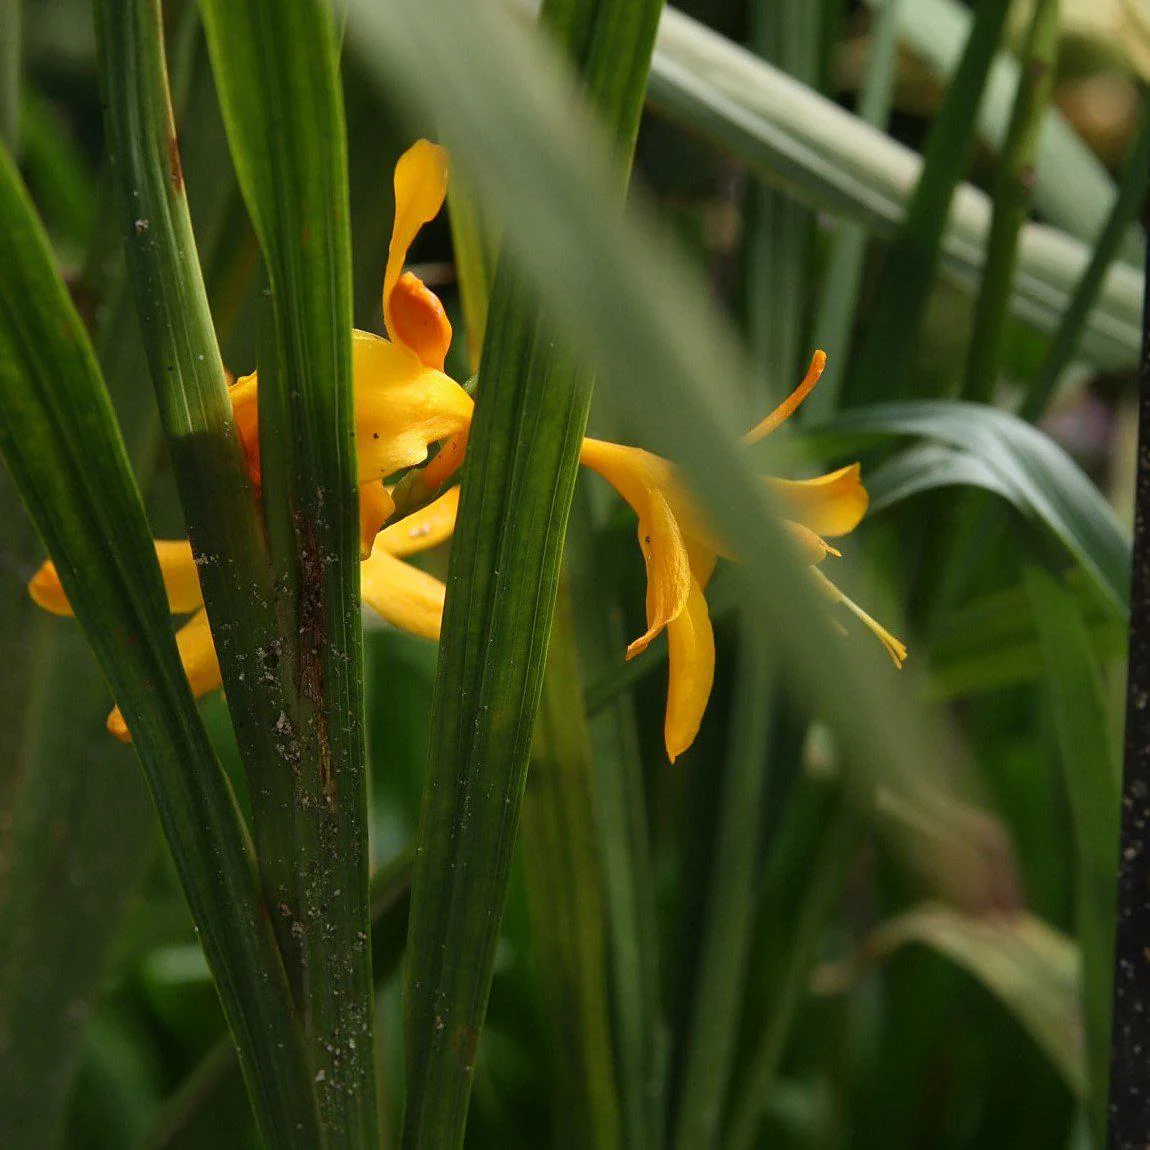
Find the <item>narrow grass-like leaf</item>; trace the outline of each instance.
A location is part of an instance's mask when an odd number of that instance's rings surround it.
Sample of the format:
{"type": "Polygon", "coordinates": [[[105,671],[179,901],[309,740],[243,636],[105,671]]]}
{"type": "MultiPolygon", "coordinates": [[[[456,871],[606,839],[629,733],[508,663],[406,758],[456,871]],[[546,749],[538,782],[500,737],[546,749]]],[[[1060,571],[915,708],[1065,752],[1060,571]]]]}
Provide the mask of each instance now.
{"type": "Polygon", "coordinates": [[[1104,1145],[1107,1119],[1107,1086],[1109,1075],[1111,1006],[1119,803],[1118,759],[1111,742],[1110,715],[1090,634],[1074,596],[1058,579],[1031,563],[1025,567],[1025,581],[1046,669],[1043,682],[1060,750],[1064,779],[1074,827],[1075,847],[1076,928],[1082,960],[1082,1001],[1086,1032],[1085,1068],[1091,1125],[1097,1145],[1104,1145]]]}
{"type": "Polygon", "coordinates": [[[611,1035],[607,965],[608,950],[603,885],[596,834],[590,738],[585,718],[573,704],[582,695],[569,594],[561,583],[523,807],[521,843],[535,957],[558,1055],[557,1136],[564,1145],[593,1148],[623,1147],[611,1035]]]}
{"type": "Polygon", "coordinates": [[[764,802],[770,764],[771,700],[774,672],[765,628],[752,615],[744,620],[739,679],[731,735],[732,749],[723,785],[703,922],[701,959],[691,1011],[686,1064],[678,1097],[675,1145],[679,1150],[717,1146],[733,1068],[753,931],[758,860],[762,844],[764,802]]]}
{"type": "Polygon", "coordinates": [[[455,266],[464,316],[472,372],[478,368],[487,318],[490,292],[494,280],[498,244],[495,226],[485,216],[474,195],[468,187],[465,178],[455,173],[452,178],[448,194],[448,201],[455,266]]]}
{"type": "MultiPolygon", "coordinates": [[[[160,6],[156,0],[100,0],[95,9],[111,162],[118,185],[124,243],[137,312],[182,501],[186,528],[195,553],[238,739],[244,754],[252,793],[254,834],[265,897],[271,907],[290,902],[295,868],[291,840],[283,835],[282,807],[291,801],[291,780],[282,763],[283,738],[275,727],[288,702],[281,676],[270,674],[265,652],[276,648],[275,622],[271,612],[271,573],[258,506],[246,476],[191,223],[170,102],[160,6]]],[[[296,945],[288,922],[279,914],[273,918],[284,954],[291,955],[296,945]]]]}
{"type": "Polygon", "coordinates": [[[374,1068],[373,1000],[367,892],[368,856],[356,456],[352,432],[351,273],[346,142],[333,14],[324,0],[201,0],[201,9],[236,172],[262,250],[270,283],[272,323],[261,354],[259,402],[262,497],[272,559],[280,663],[291,686],[290,704],[276,724],[291,763],[292,801],[273,815],[295,847],[296,881],[286,900],[300,968],[304,1016],[329,1145],[374,1145],[379,1137],[374,1068]]]}
{"type": "Polygon", "coordinates": [[[1028,215],[1035,181],[1034,164],[1040,126],[1053,86],[1058,40],[1059,0],[1036,0],[1026,39],[1022,61],[1022,70],[1006,137],[999,155],[994,180],[994,209],[981,288],[977,297],[962,395],[967,400],[989,402],[993,397],[998,379],[1009,299],[1016,265],[1020,231],[1028,215]]]}
{"type": "Polygon", "coordinates": [[[317,1135],[308,1072],[286,979],[247,851],[247,836],[234,801],[194,709],[169,626],[167,605],[144,514],[91,350],[7,154],[0,152],[0,350],[0,446],[130,729],[240,1053],[261,1130],[269,1145],[313,1146],[317,1135]]]}
{"type": "MultiPolygon", "coordinates": [[[[412,901],[405,1012],[408,1098],[403,1131],[404,1146],[456,1146],[463,1140],[475,1052],[486,1009],[555,601],[563,542],[591,395],[592,373],[568,351],[515,266],[503,261],[495,278],[451,562],[412,901]]],[[[588,5],[559,0],[544,7],[544,22],[576,64],[612,131],[617,171],[604,209],[617,211],[639,119],[660,0],[636,4],[610,0],[588,5]]]]}
{"type": "Polygon", "coordinates": [[[881,394],[888,398],[905,398],[911,394],[911,376],[930,293],[939,262],[943,231],[953,196],[967,166],[973,146],[973,130],[982,93],[1010,5],[997,0],[980,0],[975,20],[958,67],[926,143],[922,173],[901,228],[887,256],[875,293],[873,308],[851,381],[850,396],[855,402],[881,394]]]}
{"type": "MultiPolygon", "coordinates": [[[[979,486],[992,487],[1007,496],[1019,510],[1054,535],[1097,584],[1114,608],[1125,615],[1129,604],[1130,543],[1110,506],[1073,460],[1047,436],[1013,415],[980,405],[927,400],[919,403],[878,404],[842,415],[825,433],[838,450],[905,436],[922,437],[974,456],[978,470],[988,478],[979,486]]],[[[925,460],[928,469],[936,469],[940,458],[935,454],[925,460]]],[[[969,469],[961,482],[975,477],[969,469]]]]}
{"type": "Polygon", "coordinates": [[[1097,305],[1106,275],[1117,256],[1121,244],[1145,197],[1146,172],[1150,166],[1150,101],[1144,98],[1141,116],[1119,186],[1118,195],[1095,246],[1090,260],[1080,277],[1044,358],[1028,389],[1019,411],[1022,418],[1036,423],[1049,405],[1063,371],[1077,352],[1090,315],[1097,305]]]}
{"type": "Polygon", "coordinates": [[[885,956],[906,943],[916,942],[931,946],[968,971],[1001,1000],[1051,1060],[1075,1095],[1084,1096],[1087,1082],[1082,1033],[1080,956],[1074,942],[1031,914],[1024,913],[980,919],[941,905],[925,904],[882,925],[871,936],[866,946],[871,957],[885,956]]]}
{"type": "MultiPolygon", "coordinates": [[[[750,373],[671,243],[638,209],[626,223],[601,210],[613,186],[605,161],[558,65],[510,21],[491,11],[447,0],[379,7],[355,0],[348,31],[382,90],[399,90],[435,109],[449,144],[506,225],[504,243],[612,384],[610,392],[644,434],[644,443],[676,462],[718,529],[749,567],[753,598],[770,617],[781,656],[793,661],[794,683],[852,748],[858,781],[880,779],[897,794],[950,792],[934,773],[946,756],[923,714],[909,706],[890,677],[874,664],[875,650],[836,639],[803,571],[789,561],[788,544],[756,472],[735,445],[741,428],[731,390],[750,373]],[[458,37],[442,37],[443,22],[458,29],[458,37]]],[[[933,879],[973,902],[999,898],[1014,880],[1004,873],[1000,845],[969,834],[969,822],[944,802],[936,805],[929,845],[906,835],[899,842],[933,879]]]]}
{"type": "MultiPolygon", "coordinates": [[[[1050,109],[1044,118],[1037,157],[1035,199],[1038,209],[1060,227],[1090,244],[1097,239],[1115,199],[1115,188],[1104,166],[1056,109],[1050,109]]],[[[900,12],[901,39],[941,77],[949,76],[954,69],[971,26],[970,12],[957,0],[915,0],[900,12]]],[[[979,131],[996,150],[1002,146],[1008,135],[1011,110],[1020,78],[1020,63],[1004,53],[995,61],[979,113],[979,131]]],[[[1142,238],[1130,231],[1123,238],[1123,258],[1140,267],[1142,238]]]]}
{"type": "MultiPolygon", "coordinates": [[[[880,236],[895,236],[924,166],[918,154],[694,20],[668,8],[662,17],[648,96],[657,109],[740,157],[762,178],[789,189],[819,209],[860,222],[880,236]]],[[[1027,224],[1021,235],[1018,271],[1011,301],[1012,313],[1042,331],[1053,332],[1092,253],[1088,245],[1046,225],[1027,224]]],[[[1103,367],[1126,367],[1138,356],[1143,275],[1130,265],[1115,263],[1106,275],[1099,302],[1083,334],[1081,353],[1103,367]]],[[[940,271],[970,295],[976,295],[992,216],[989,197],[964,183],[956,189],[942,239],[940,271]]]]}

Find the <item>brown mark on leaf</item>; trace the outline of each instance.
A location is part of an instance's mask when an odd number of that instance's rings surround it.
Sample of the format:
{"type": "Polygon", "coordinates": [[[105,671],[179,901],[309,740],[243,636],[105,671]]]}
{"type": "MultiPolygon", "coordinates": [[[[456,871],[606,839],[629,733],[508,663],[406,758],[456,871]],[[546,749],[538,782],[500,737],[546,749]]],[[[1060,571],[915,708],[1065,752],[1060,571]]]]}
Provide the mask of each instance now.
{"type": "Polygon", "coordinates": [[[168,140],[169,164],[170,176],[174,191],[177,195],[182,193],[184,184],[178,139],[174,129],[169,131],[168,140]]]}
{"type": "Polygon", "coordinates": [[[310,704],[315,718],[317,746],[321,781],[328,805],[334,807],[336,800],[331,748],[325,706],[325,677],[323,653],[327,639],[326,628],[324,565],[314,519],[310,513],[297,511],[295,517],[296,534],[300,544],[300,574],[297,603],[297,615],[299,631],[299,681],[301,694],[310,704]]]}
{"type": "Polygon", "coordinates": [[[1027,164],[1020,169],[1018,176],[1018,182],[1027,194],[1033,194],[1037,181],[1035,167],[1031,164],[1027,164]]]}

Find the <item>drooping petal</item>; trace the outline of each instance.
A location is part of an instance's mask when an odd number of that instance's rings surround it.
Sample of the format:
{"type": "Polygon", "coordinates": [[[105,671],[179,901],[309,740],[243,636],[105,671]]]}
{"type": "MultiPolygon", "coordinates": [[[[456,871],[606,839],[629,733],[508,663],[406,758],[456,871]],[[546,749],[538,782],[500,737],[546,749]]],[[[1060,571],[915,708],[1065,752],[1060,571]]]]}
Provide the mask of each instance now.
{"type": "Polygon", "coordinates": [[[629,645],[626,657],[632,658],[642,652],[659,632],[683,611],[689,598],[692,579],[687,542],[666,492],[674,486],[673,470],[668,462],[646,451],[586,438],[581,449],[581,462],[607,479],[638,515],[638,541],[647,565],[646,613],[648,626],[647,632],[629,645]]]}
{"type": "Polygon", "coordinates": [[[450,538],[454,530],[459,500],[460,488],[456,486],[450,489],[432,503],[386,527],[377,539],[377,545],[393,556],[404,556],[429,549],[450,538]]]}
{"type": "Polygon", "coordinates": [[[387,321],[387,329],[392,339],[409,347],[426,366],[442,371],[452,339],[452,328],[441,301],[413,272],[404,272],[388,296],[389,315],[387,321]]]}
{"type": "Polygon", "coordinates": [[[381,547],[377,547],[369,558],[361,563],[361,592],[363,600],[383,618],[397,627],[424,638],[439,640],[446,585],[427,573],[395,557],[381,547]]]}
{"type": "MultiPolygon", "coordinates": [[[[188,540],[158,540],[154,543],[170,608],[173,614],[185,614],[196,610],[203,605],[197,566],[188,540]]],[[[59,579],[57,569],[51,561],[46,561],[28,583],[29,596],[42,608],[57,615],[71,616],[73,612],[59,579]]]]}
{"type": "Polygon", "coordinates": [[[861,481],[861,467],[855,463],[831,473],[807,480],[768,479],[768,484],[781,500],[786,515],[820,536],[839,536],[853,531],[865,514],[869,501],[866,490],[861,481]]]}
{"type": "Polygon", "coordinates": [[[443,373],[425,366],[409,348],[356,330],[353,342],[355,382],[355,416],[360,484],[386,478],[397,471],[420,463],[427,458],[429,445],[468,427],[474,404],[464,389],[443,373]]]}
{"type": "Polygon", "coordinates": [[[692,744],[698,732],[713,684],[715,661],[714,636],[702,587],[692,578],[686,608],[668,624],[669,679],[665,727],[665,743],[668,756],[672,762],[692,744]]]}
{"type": "Polygon", "coordinates": [[[763,420],[744,436],[744,443],[751,444],[757,442],[774,431],[792,415],[807,397],[817,384],[825,367],[826,361],[826,354],[819,349],[814,354],[805,377],[796,389],[763,420]]]}
{"type": "Polygon", "coordinates": [[[871,616],[849,598],[820,571],[812,567],[811,574],[816,579],[816,584],[825,596],[833,603],[845,605],[880,641],[896,666],[901,669],[907,656],[907,650],[904,644],[884,628],[871,616]]]}
{"type": "Polygon", "coordinates": [[[428,366],[441,370],[451,336],[450,325],[437,298],[413,275],[403,276],[403,269],[409,249],[420,229],[440,212],[446,195],[448,171],[448,156],[446,150],[425,140],[418,140],[398,161],[394,174],[395,214],[383,287],[383,309],[386,327],[392,340],[406,345],[428,366]]]}
{"type": "Polygon", "coordinates": [[[381,480],[363,484],[359,488],[360,554],[361,561],[370,555],[377,536],[385,524],[391,517],[395,509],[395,502],[381,480]]]}
{"type": "Polygon", "coordinates": [[[463,461],[469,439],[470,424],[443,442],[437,454],[422,471],[422,481],[426,490],[433,492],[442,487],[458,469],[463,461]]]}
{"type": "MultiPolygon", "coordinates": [[[[222,677],[206,611],[200,609],[176,633],[176,640],[181,662],[194,698],[200,698],[220,688],[222,684],[222,677]]],[[[131,742],[131,736],[118,706],[110,714],[107,723],[107,729],[123,742],[131,742]]]]}

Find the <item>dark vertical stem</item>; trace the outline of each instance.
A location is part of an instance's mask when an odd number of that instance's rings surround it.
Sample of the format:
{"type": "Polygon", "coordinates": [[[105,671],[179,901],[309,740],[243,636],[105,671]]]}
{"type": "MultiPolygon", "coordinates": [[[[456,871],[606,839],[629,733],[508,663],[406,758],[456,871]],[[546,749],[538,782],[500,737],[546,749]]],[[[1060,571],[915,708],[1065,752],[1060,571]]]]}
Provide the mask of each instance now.
{"type": "Polygon", "coordinates": [[[1139,444],[1136,488],[1125,750],[1118,885],[1108,1137],[1111,1150],[1140,1150],[1146,1145],[1150,1124],[1150,976],[1150,853],[1146,849],[1146,830],[1150,817],[1150,550],[1150,297],[1144,299],[1142,352],[1139,376],[1139,444]]]}

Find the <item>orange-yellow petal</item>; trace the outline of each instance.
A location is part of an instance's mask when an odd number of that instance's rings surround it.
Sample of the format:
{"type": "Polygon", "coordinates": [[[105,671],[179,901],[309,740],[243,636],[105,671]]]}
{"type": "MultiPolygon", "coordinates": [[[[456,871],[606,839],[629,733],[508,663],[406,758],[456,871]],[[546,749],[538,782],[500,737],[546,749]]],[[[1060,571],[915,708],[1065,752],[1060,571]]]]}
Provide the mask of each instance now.
{"type": "Polygon", "coordinates": [[[904,644],[884,628],[871,616],[849,598],[820,571],[812,567],[811,574],[815,579],[817,586],[832,603],[845,605],[878,638],[896,666],[901,669],[907,656],[907,650],[904,644]]]}
{"type": "Polygon", "coordinates": [[[452,339],[452,328],[441,301],[413,272],[404,272],[390,293],[387,328],[392,339],[409,347],[426,366],[442,371],[452,339]]]}
{"type": "Polygon", "coordinates": [[[647,567],[646,613],[648,630],[628,646],[627,657],[632,658],[643,651],[660,631],[683,611],[688,601],[692,580],[690,558],[685,537],[667,494],[674,486],[674,475],[670,464],[649,452],[593,439],[584,439],[581,453],[581,462],[607,479],[638,515],[638,539],[647,567]]]}
{"type": "Polygon", "coordinates": [[[359,488],[360,558],[365,559],[370,555],[377,536],[395,510],[395,502],[381,480],[363,484],[359,488]]]}
{"type": "MultiPolygon", "coordinates": [[[[194,698],[200,698],[220,688],[223,682],[206,611],[199,610],[176,633],[176,640],[181,662],[194,698]]],[[[118,706],[110,715],[107,722],[107,729],[123,742],[131,742],[131,737],[118,706]]]]}
{"type": "Polygon", "coordinates": [[[356,330],[353,341],[355,384],[355,416],[360,484],[384,479],[401,469],[421,463],[427,458],[429,445],[468,427],[474,404],[464,389],[444,374],[424,365],[409,348],[356,330]]]}
{"type": "MultiPolygon", "coordinates": [[[[189,542],[185,540],[156,540],[155,547],[170,608],[173,614],[184,614],[197,610],[203,603],[197,568],[189,542]]],[[[55,614],[70,616],[73,612],[59,579],[57,569],[51,561],[46,561],[28,584],[29,595],[40,607],[55,614]]]]}
{"type": "Polygon", "coordinates": [[[457,485],[450,489],[432,503],[386,527],[378,538],[378,546],[393,556],[404,556],[429,549],[450,538],[454,530],[458,508],[460,489],[457,485]]]}
{"type": "Polygon", "coordinates": [[[748,444],[757,442],[774,431],[792,415],[807,397],[817,384],[825,367],[827,355],[819,349],[814,354],[805,377],[796,389],[763,420],[744,436],[744,442],[748,444]]]}
{"type": "Polygon", "coordinates": [[[837,536],[847,534],[857,526],[865,514],[869,500],[861,479],[861,465],[855,463],[831,473],[807,480],[768,479],[768,484],[780,499],[787,517],[796,521],[820,536],[837,536]]]}
{"type": "Polygon", "coordinates": [[[698,732],[713,684],[715,661],[714,637],[704,594],[698,583],[692,579],[686,607],[668,626],[669,680],[664,734],[667,753],[672,762],[692,744],[698,732]]]}
{"type": "Polygon", "coordinates": [[[229,397],[232,403],[233,417],[249,476],[257,492],[261,486],[258,422],[258,380],[256,372],[240,378],[229,387],[229,397]]]}
{"type": "Polygon", "coordinates": [[[464,458],[469,438],[470,424],[444,441],[435,457],[427,464],[422,473],[422,481],[426,490],[435,491],[442,487],[458,469],[464,458]]]}
{"type": "Polygon", "coordinates": [[[444,584],[425,572],[395,557],[381,547],[377,547],[369,558],[361,563],[361,592],[363,600],[383,618],[397,627],[424,638],[439,640],[445,592],[444,584]]]}
{"type": "MultiPolygon", "coordinates": [[[[383,286],[383,311],[387,330],[393,341],[405,343],[410,336],[417,343],[407,345],[418,354],[420,345],[437,351],[444,330],[426,305],[432,293],[413,276],[418,289],[406,288],[397,293],[409,249],[420,229],[440,212],[446,195],[448,171],[448,155],[445,149],[421,139],[405,152],[396,165],[394,177],[395,213],[383,286]]],[[[429,366],[442,368],[442,358],[438,362],[428,361],[429,366]]],[[[445,335],[450,343],[450,328],[448,324],[445,335]]]]}

